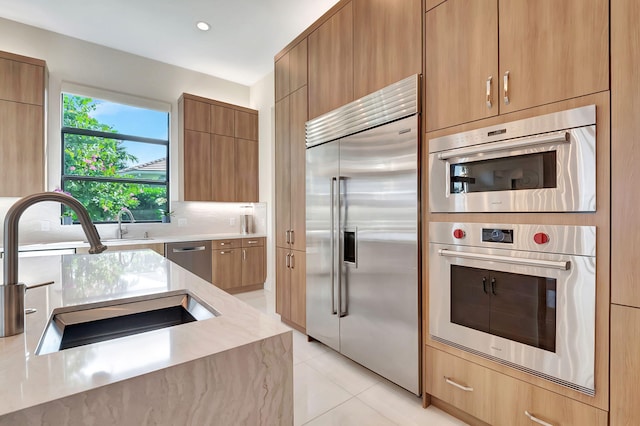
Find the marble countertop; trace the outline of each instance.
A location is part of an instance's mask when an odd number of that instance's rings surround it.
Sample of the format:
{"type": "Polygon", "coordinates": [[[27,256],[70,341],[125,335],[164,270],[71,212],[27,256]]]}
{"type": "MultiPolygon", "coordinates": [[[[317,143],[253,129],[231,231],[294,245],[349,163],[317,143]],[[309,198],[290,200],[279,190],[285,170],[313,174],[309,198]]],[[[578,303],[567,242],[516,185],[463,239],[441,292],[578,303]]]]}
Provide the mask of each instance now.
{"type": "MultiPolygon", "coordinates": [[[[140,244],[148,244],[207,240],[233,239],[266,237],[266,234],[257,233],[249,234],[227,233],[218,233],[216,234],[208,234],[157,236],[152,236],[148,238],[138,238],[134,237],[119,239],[102,239],[104,245],[111,246],[118,246],[140,244]]],[[[19,251],[36,251],[55,250],[70,249],[82,247],[90,247],[87,241],[67,241],[20,245],[19,251]]],[[[0,253],[4,249],[0,247],[0,253]]]]}
{"type": "Polygon", "coordinates": [[[26,290],[25,308],[36,308],[36,312],[25,316],[25,333],[0,339],[0,416],[12,412],[208,356],[288,332],[288,328],[150,250],[141,250],[87,255],[67,255],[19,258],[19,280],[28,286],[51,280],[55,284],[26,290]],[[35,355],[39,340],[53,309],[118,299],[140,297],[182,289],[186,289],[222,315],[213,318],[43,355],[35,355]]]}

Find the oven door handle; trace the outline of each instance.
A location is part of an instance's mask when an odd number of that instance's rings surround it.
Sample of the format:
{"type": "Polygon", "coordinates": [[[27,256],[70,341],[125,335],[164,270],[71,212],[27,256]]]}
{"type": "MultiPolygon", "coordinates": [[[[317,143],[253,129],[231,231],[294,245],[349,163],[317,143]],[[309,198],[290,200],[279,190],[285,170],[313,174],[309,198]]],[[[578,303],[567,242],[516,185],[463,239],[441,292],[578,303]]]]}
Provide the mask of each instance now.
{"type": "Polygon", "coordinates": [[[564,132],[544,135],[540,136],[536,136],[482,144],[445,151],[438,154],[438,159],[443,160],[447,160],[451,158],[469,156],[494,152],[505,151],[510,151],[519,148],[523,148],[533,146],[546,145],[556,143],[570,143],[570,132],[564,132]]]}
{"type": "Polygon", "coordinates": [[[445,249],[439,249],[440,256],[479,260],[492,261],[503,263],[537,267],[543,267],[561,270],[569,270],[570,266],[570,261],[556,261],[522,258],[516,257],[495,255],[469,252],[457,251],[445,249]]]}

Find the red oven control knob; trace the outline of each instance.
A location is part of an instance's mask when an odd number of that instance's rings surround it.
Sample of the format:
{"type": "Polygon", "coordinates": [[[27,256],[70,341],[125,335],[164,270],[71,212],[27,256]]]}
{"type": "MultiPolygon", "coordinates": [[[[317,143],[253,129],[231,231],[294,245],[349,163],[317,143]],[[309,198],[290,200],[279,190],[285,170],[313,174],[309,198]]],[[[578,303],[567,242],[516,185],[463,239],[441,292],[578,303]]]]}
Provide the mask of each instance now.
{"type": "Polygon", "coordinates": [[[534,236],[534,240],[536,244],[545,244],[549,242],[549,236],[545,233],[536,233],[534,236]]]}
{"type": "Polygon", "coordinates": [[[464,230],[460,229],[456,229],[453,232],[453,234],[454,238],[459,239],[460,239],[464,238],[466,234],[464,230]]]}

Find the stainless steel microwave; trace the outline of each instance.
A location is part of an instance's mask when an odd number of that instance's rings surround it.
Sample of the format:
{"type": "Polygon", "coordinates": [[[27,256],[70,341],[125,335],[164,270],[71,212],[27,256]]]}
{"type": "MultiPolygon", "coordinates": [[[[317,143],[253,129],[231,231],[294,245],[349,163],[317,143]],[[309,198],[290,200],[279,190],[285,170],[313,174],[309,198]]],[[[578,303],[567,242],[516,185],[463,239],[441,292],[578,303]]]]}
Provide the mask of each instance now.
{"type": "Polygon", "coordinates": [[[437,138],[429,140],[429,206],[431,212],[587,212],[596,211],[596,105],[583,107],[437,138]]]}

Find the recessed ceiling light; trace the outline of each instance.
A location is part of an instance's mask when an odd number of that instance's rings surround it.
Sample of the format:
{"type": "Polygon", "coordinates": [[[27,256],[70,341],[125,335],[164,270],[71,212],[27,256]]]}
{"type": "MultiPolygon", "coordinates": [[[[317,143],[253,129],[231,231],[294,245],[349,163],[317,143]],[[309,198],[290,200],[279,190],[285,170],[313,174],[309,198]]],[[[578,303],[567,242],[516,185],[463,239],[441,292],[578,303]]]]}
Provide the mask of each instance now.
{"type": "Polygon", "coordinates": [[[198,29],[202,30],[203,31],[207,31],[210,29],[210,25],[207,23],[203,21],[198,21],[196,25],[198,29]]]}

